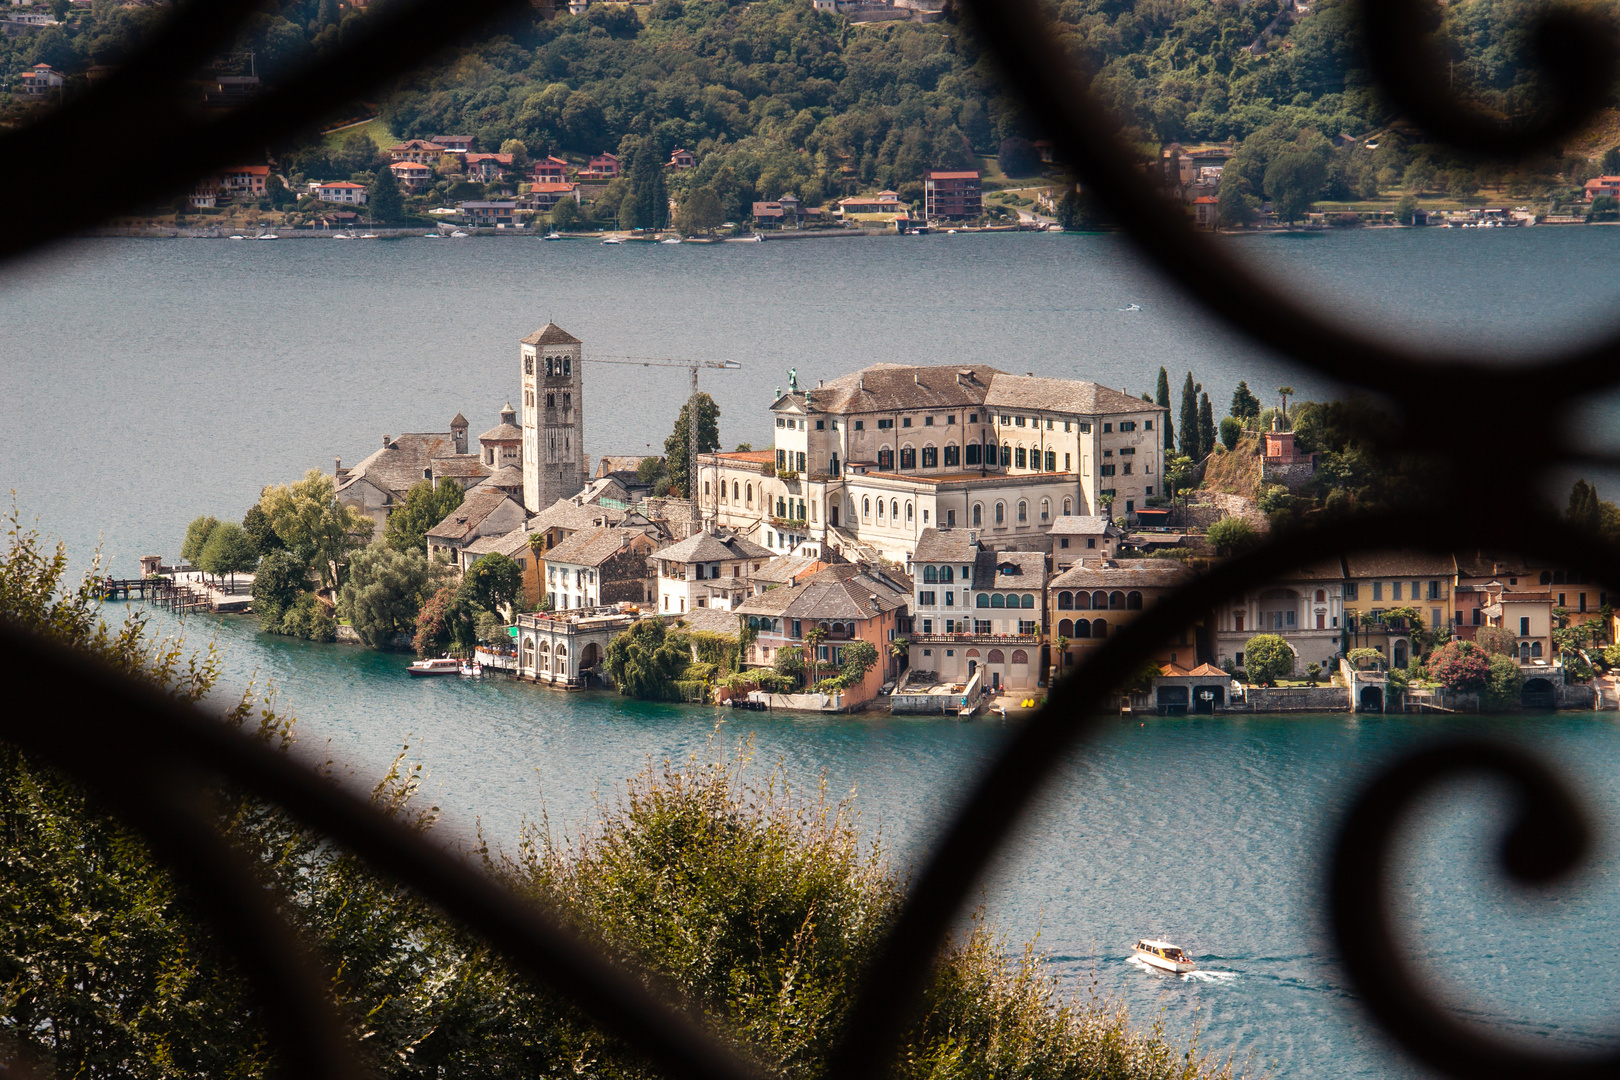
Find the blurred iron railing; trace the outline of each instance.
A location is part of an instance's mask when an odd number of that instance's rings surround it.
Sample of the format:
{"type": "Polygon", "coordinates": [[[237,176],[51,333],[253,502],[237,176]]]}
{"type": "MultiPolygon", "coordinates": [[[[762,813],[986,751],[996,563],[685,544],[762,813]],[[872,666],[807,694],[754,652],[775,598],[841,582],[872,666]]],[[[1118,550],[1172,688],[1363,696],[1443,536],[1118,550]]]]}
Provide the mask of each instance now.
{"type": "MultiPolygon", "coordinates": [[[[1263,548],[1230,560],[1115,631],[1010,737],[939,832],[883,952],[868,968],[832,1064],[840,1080],[875,1080],[888,1072],[902,1032],[916,1013],[929,968],[968,896],[1026,808],[1074,749],[1097,732],[1118,671],[1131,671],[1192,617],[1317,556],[1401,545],[1443,552],[1475,545],[1541,556],[1614,587],[1620,551],[1523,502],[1555,466],[1620,464],[1620,456],[1579,444],[1568,421],[1573,406],[1620,381],[1620,332],[1537,357],[1421,352],[1326,320],[1260,278],[1153,192],[1034,0],[975,0],[967,16],[1010,87],[1146,259],[1262,349],[1336,383],[1381,396],[1395,412],[1390,425],[1363,434],[1381,453],[1423,455],[1433,476],[1417,509],[1355,514],[1271,537],[1263,548]],[[1445,430],[1400,412],[1404,402],[1445,399],[1455,415],[1488,416],[1505,402],[1528,439],[1481,439],[1462,449],[1445,430]],[[1505,491],[1515,508],[1498,512],[1505,491]]],[[[456,856],[271,749],[92,661],[0,626],[0,670],[11,689],[0,736],[78,778],[143,832],[158,855],[203,898],[205,912],[257,991],[269,1032],[290,1075],[339,1078],[363,1074],[310,958],[238,858],[213,830],[200,794],[210,779],[226,778],[279,805],[425,897],[671,1076],[733,1080],[762,1075],[681,1007],[456,856]]],[[[242,154],[305,131],[335,102],[354,98],[484,27],[526,0],[416,0],[369,19],[366,33],[263,97],[221,117],[189,108],[178,97],[184,76],[229,42],[257,6],[255,0],[192,0],[117,74],[25,129],[0,137],[0,161],[88,163],[88,154],[124,161],[126,182],[109,190],[93,168],[9,169],[0,178],[0,203],[22,207],[48,189],[57,214],[13,217],[0,237],[0,255],[13,257],[177,190],[242,154]]],[[[1386,876],[1402,813],[1434,785],[1459,774],[1488,774],[1508,782],[1519,814],[1503,845],[1503,867],[1517,882],[1540,887],[1570,872],[1588,851],[1592,829],[1565,783],[1525,750],[1461,737],[1406,756],[1368,785],[1344,821],[1322,891],[1342,957],[1365,1007],[1410,1054],[1441,1072],[1460,1077],[1599,1076],[1620,1070],[1620,1054],[1573,1059],[1506,1042],[1457,1020],[1405,963],[1391,921],[1386,876]]],[[[1505,124],[1471,109],[1444,86],[1415,0],[1364,0],[1361,32],[1384,93],[1434,138],[1475,154],[1512,157],[1544,149],[1577,128],[1612,91],[1617,54],[1612,27],[1585,14],[1553,11],[1539,23],[1547,100],[1523,123],[1505,124]]]]}

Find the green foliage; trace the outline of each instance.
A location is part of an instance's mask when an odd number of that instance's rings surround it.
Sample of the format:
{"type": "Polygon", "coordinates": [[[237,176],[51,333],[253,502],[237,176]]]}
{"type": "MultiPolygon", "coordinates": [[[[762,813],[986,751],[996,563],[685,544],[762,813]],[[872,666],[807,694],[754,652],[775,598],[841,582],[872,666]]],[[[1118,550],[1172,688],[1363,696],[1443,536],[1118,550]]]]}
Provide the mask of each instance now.
{"type": "Polygon", "coordinates": [[[1567,520],[1575,527],[1594,533],[1602,534],[1604,518],[1602,502],[1594,485],[1589,485],[1582,477],[1572,485],[1566,515],[1567,520]]]}
{"type": "Polygon", "coordinates": [[[1167,410],[1162,416],[1163,432],[1163,448],[1166,458],[1173,453],[1176,445],[1174,437],[1174,426],[1170,418],[1171,394],[1167,369],[1161,366],[1158,376],[1154,400],[1156,404],[1167,410]]]}
{"type": "Polygon", "coordinates": [[[308,592],[311,584],[307,566],[294,554],[285,550],[277,550],[266,555],[259,564],[252,587],[252,608],[259,618],[261,629],[267,632],[279,632],[283,614],[295,604],[300,596],[308,592]]]}
{"type": "Polygon", "coordinates": [[[586,224],[588,220],[580,205],[572,197],[559,199],[553,206],[550,212],[550,222],[553,228],[559,231],[569,231],[586,224]]]}
{"type": "Polygon", "coordinates": [[[1211,401],[1207,393],[1201,393],[1198,416],[1198,431],[1199,447],[1202,454],[1207,455],[1213,452],[1215,447],[1215,428],[1211,401]]]}
{"type": "Polygon", "coordinates": [[[1260,634],[1249,638],[1244,647],[1244,668],[1250,682],[1271,686],[1277,679],[1292,673],[1295,662],[1294,653],[1282,637],[1274,634],[1260,634]]]}
{"type": "Polygon", "coordinates": [[[829,693],[850,689],[860,684],[880,659],[875,646],[863,640],[855,640],[843,647],[843,658],[838,675],[821,681],[816,688],[822,692],[829,693]]]}
{"type": "Polygon", "coordinates": [[[351,560],[349,579],[342,588],[338,612],[348,620],[365,643],[374,648],[380,647],[397,633],[415,631],[418,614],[425,599],[436,587],[439,575],[419,550],[400,551],[382,542],[376,542],[355,553],[351,560]]]}
{"type": "Polygon", "coordinates": [[[683,404],[673,430],[664,443],[667,473],[673,487],[682,499],[690,497],[688,489],[690,479],[689,460],[689,437],[688,418],[694,401],[696,405],[698,423],[697,450],[700,455],[719,449],[718,426],[719,408],[710,395],[701,391],[683,404]]]}
{"type": "Polygon", "coordinates": [[[1247,520],[1239,517],[1226,517],[1212,524],[1207,531],[1206,538],[1218,556],[1230,556],[1240,554],[1252,547],[1259,538],[1257,532],[1247,520]]]}
{"type": "Polygon", "coordinates": [[[1620,200],[1611,195],[1597,195],[1588,206],[1587,221],[1609,221],[1620,220],[1620,200]]]}
{"type": "Polygon", "coordinates": [[[426,534],[464,501],[465,493],[461,485],[450,479],[441,480],[436,489],[430,480],[424,479],[411,487],[403,504],[393,509],[388,516],[384,533],[384,541],[397,551],[415,550],[425,554],[427,549],[426,534]]]}
{"type": "Polygon", "coordinates": [[[1464,692],[1482,689],[1491,671],[1492,658],[1471,641],[1455,640],[1438,647],[1430,656],[1427,665],[1432,676],[1443,686],[1452,691],[1464,692]]]}
{"type": "Polygon", "coordinates": [[[220,523],[212,516],[194,518],[188,527],[186,536],[180,550],[180,559],[183,564],[195,565],[210,536],[220,523]]]}
{"type": "Polygon", "coordinates": [[[1198,426],[1198,391],[1190,370],[1187,374],[1181,393],[1179,418],[1180,436],[1180,454],[1196,462],[1202,457],[1198,426]]]}
{"type": "Polygon", "coordinates": [[[446,581],[431,595],[418,612],[412,646],[419,657],[455,652],[460,655],[468,655],[476,644],[476,619],[480,612],[455,584],[446,581]]]}
{"type": "Polygon", "coordinates": [[[1486,708],[1502,709],[1518,705],[1524,679],[1523,672],[1516,660],[1502,655],[1491,655],[1488,660],[1488,672],[1485,680],[1482,701],[1486,708]]]}
{"type": "Polygon", "coordinates": [[[1228,452],[1234,451],[1242,438],[1243,431],[1242,422],[1233,416],[1226,416],[1220,421],[1219,432],[1221,442],[1228,452]]]}
{"type": "Polygon", "coordinates": [[[605,662],[607,674],[622,694],[644,700],[678,701],[687,699],[676,683],[684,677],[691,662],[690,650],[685,635],[667,630],[660,619],[640,619],[610,641],[605,662]]]}
{"type": "Polygon", "coordinates": [[[284,548],[284,544],[275,533],[268,516],[257,502],[245,515],[242,522],[243,529],[253,543],[256,551],[263,555],[284,548]]]}
{"type": "Polygon", "coordinates": [[[1321,195],[1326,179],[1326,168],[1319,154],[1300,151],[1282,154],[1268,166],[1264,175],[1265,190],[1271,196],[1274,211],[1279,220],[1291,223],[1304,216],[1311,206],[1321,195]]]}
{"type": "Polygon", "coordinates": [[[302,480],[289,485],[277,485],[266,489],[259,501],[281,541],[316,574],[323,588],[335,590],[341,582],[350,552],[368,543],[374,530],[374,523],[358,511],[337,502],[333,478],[311,468],[302,480]]]}
{"type": "Polygon", "coordinates": [[[501,553],[489,553],[479,558],[466,570],[461,587],[462,595],[482,609],[492,611],[512,605],[522,588],[522,569],[515,560],[501,553]]]}
{"type": "Polygon", "coordinates": [[[636,471],[637,479],[643,483],[652,483],[666,474],[666,467],[663,459],[656,456],[642,457],[638,463],[636,471]]]}
{"type": "Polygon", "coordinates": [[[1246,382],[1240,380],[1232,398],[1229,410],[1229,415],[1242,421],[1246,420],[1251,421],[1259,417],[1261,410],[1261,404],[1259,400],[1248,388],[1246,382]]]}
{"type": "MultiPolygon", "coordinates": [[[[684,635],[686,643],[696,658],[695,662],[708,665],[717,673],[730,673],[738,670],[743,644],[738,635],[701,631],[687,631],[684,635]]],[[[757,635],[757,630],[752,632],[757,635]]]]}
{"type": "Polygon", "coordinates": [[[273,631],[284,635],[319,642],[330,642],[335,640],[337,623],[331,609],[313,593],[307,592],[299,595],[292,605],[283,613],[279,626],[273,631]]]}
{"type": "Polygon", "coordinates": [[[1411,194],[1405,194],[1397,201],[1394,212],[1397,221],[1402,224],[1411,225],[1414,220],[1414,216],[1419,204],[1417,198],[1411,194]]]}
{"type": "Polygon", "coordinates": [[[805,663],[803,650],[795,646],[777,648],[773,663],[774,673],[783,679],[792,681],[792,685],[796,688],[801,685],[805,672],[805,663]]]}
{"type": "Polygon", "coordinates": [[[1351,665],[1357,668],[1365,669],[1365,665],[1370,664],[1380,671],[1387,666],[1387,659],[1381,650],[1368,647],[1361,647],[1352,650],[1347,654],[1347,658],[1351,665]]]}
{"type": "Polygon", "coordinates": [[[718,197],[710,186],[702,186],[693,190],[681,201],[675,222],[676,227],[682,234],[712,233],[725,219],[724,210],[718,197]]]}
{"type": "Polygon", "coordinates": [[[657,139],[650,137],[637,140],[630,156],[629,193],[620,203],[618,220],[621,228],[654,230],[666,227],[668,223],[668,193],[664,177],[663,163],[666,152],[657,139]]]}
{"type": "Polygon", "coordinates": [[[219,577],[253,570],[259,560],[258,551],[245,530],[235,522],[225,522],[217,525],[210,533],[196,560],[198,568],[208,574],[219,577]]]}
{"type": "Polygon", "coordinates": [[[403,199],[397,179],[390,167],[382,166],[377,168],[368,187],[367,209],[370,216],[381,222],[396,222],[403,216],[404,206],[403,199]]]}

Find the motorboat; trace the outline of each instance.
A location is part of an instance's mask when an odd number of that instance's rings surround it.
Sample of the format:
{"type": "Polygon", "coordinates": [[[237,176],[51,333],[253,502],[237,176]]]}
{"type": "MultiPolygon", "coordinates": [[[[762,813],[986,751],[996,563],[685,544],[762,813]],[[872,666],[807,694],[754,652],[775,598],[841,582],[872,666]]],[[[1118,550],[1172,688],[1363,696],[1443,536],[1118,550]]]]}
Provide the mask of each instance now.
{"type": "Polygon", "coordinates": [[[436,239],[440,238],[440,234],[436,232],[429,233],[423,234],[423,239],[436,239]]]}
{"type": "Polygon", "coordinates": [[[624,243],[622,238],[614,236],[607,236],[601,242],[602,245],[620,245],[624,243]]]}
{"type": "Polygon", "coordinates": [[[332,239],[347,240],[351,240],[356,238],[353,233],[349,233],[340,231],[333,234],[332,239]]]}
{"type": "Polygon", "coordinates": [[[457,230],[450,234],[451,238],[466,238],[469,234],[461,230],[457,230]]]}
{"type": "Polygon", "coordinates": [[[379,238],[377,234],[369,232],[361,235],[359,239],[375,239],[379,238]]]}
{"type": "Polygon", "coordinates": [[[278,240],[279,236],[274,233],[265,233],[255,237],[254,239],[263,241],[268,240],[278,240]]]}
{"type": "Polygon", "coordinates": [[[764,242],[766,238],[762,233],[754,233],[751,238],[752,242],[764,242]]]}
{"type": "Polygon", "coordinates": [[[1142,939],[1137,942],[1133,948],[1134,955],[1143,962],[1157,969],[1176,974],[1182,974],[1196,970],[1196,964],[1179,948],[1166,941],[1150,939],[1142,939]]]}
{"type": "Polygon", "coordinates": [[[554,230],[553,230],[544,237],[545,240],[550,241],[562,240],[561,234],[554,230]]]}
{"type": "Polygon", "coordinates": [[[683,242],[681,238],[677,237],[670,237],[659,242],[663,244],[680,244],[683,242]]]}
{"type": "Polygon", "coordinates": [[[460,664],[458,671],[461,676],[466,677],[481,677],[483,674],[483,668],[481,663],[476,661],[470,664],[464,662],[460,664]]]}
{"type": "Polygon", "coordinates": [[[246,239],[246,237],[240,234],[234,234],[229,237],[229,239],[234,240],[240,241],[246,239]]]}
{"type": "Polygon", "coordinates": [[[444,675],[459,675],[462,665],[461,661],[450,657],[435,658],[419,660],[411,664],[408,669],[408,674],[415,676],[444,675]]]}
{"type": "Polygon", "coordinates": [[[958,230],[954,229],[947,229],[947,235],[957,235],[958,230]]]}

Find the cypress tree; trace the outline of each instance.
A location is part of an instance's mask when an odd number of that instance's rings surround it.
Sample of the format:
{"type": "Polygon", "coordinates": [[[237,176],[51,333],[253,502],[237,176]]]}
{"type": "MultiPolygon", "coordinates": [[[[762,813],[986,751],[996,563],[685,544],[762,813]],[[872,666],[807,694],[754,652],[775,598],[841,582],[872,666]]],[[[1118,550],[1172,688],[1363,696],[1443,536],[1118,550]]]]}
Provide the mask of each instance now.
{"type": "Polygon", "coordinates": [[[390,222],[399,220],[404,210],[403,199],[396,178],[390,166],[383,166],[376,170],[368,191],[369,212],[375,221],[390,222]]]}
{"type": "Polygon", "coordinates": [[[1197,461],[1201,455],[1198,438],[1197,419],[1197,391],[1191,371],[1188,371],[1181,394],[1179,417],[1181,454],[1197,461]]]}
{"type": "Polygon", "coordinates": [[[1211,400],[1207,393],[1202,393],[1200,401],[1198,424],[1198,433],[1201,452],[1207,454],[1213,452],[1216,437],[1215,432],[1211,400]]]}
{"type": "MultiPolygon", "coordinates": [[[[1161,366],[1158,376],[1156,395],[1156,404],[1169,410],[1171,404],[1170,387],[1166,369],[1161,366]]],[[[1169,412],[1167,410],[1163,417],[1163,446],[1166,454],[1173,453],[1175,448],[1174,427],[1171,421],[1169,412]]]]}
{"type": "Polygon", "coordinates": [[[1594,486],[1587,483],[1583,478],[1576,481],[1571,491],[1567,516],[1572,525],[1595,532],[1600,532],[1602,524],[1602,505],[1594,486]]]}
{"type": "Polygon", "coordinates": [[[668,197],[659,145],[652,136],[640,140],[631,158],[629,181],[631,186],[620,211],[620,227],[628,229],[662,229],[668,225],[668,197]]]}
{"type": "Polygon", "coordinates": [[[1240,381],[1233,395],[1230,412],[1231,415],[1241,420],[1255,418],[1259,416],[1261,409],[1259,400],[1248,388],[1245,381],[1240,381]]]}

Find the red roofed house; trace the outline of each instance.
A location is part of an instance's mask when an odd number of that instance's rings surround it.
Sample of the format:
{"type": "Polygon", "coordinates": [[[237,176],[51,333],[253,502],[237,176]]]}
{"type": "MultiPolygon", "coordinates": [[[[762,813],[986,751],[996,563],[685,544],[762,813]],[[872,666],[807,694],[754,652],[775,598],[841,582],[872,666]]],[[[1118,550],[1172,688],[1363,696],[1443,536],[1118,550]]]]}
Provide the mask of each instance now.
{"type": "Polygon", "coordinates": [[[1620,197],[1620,176],[1600,176],[1587,181],[1584,186],[1585,201],[1590,202],[1596,197],[1602,195],[1620,197]]]}
{"type": "Polygon", "coordinates": [[[564,160],[551,155],[534,163],[533,168],[534,180],[539,183],[559,183],[565,180],[568,163],[564,160]]]}
{"type": "Polygon", "coordinates": [[[565,182],[533,183],[525,200],[528,206],[536,210],[543,211],[549,210],[562,200],[571,198],[578,204],[581,200],[578,183],[565,182]]]}
{"type": "Polygon", "coordinates": [[[268,166],[242,166],[223,169],[220,174],[220,186],[224,194],[231,196],[240,195],[258,196],[264,194],[266,184],[270,171],[268,166]]]}
{"type": "Polygon", "coordinates": [[[413,139],[389,148],[386,151],[394,162],[409,161],[427,164],[437,161],[439,157],[450,152],[448,148],[440,144],[418,139],[413,139]]]}
{"type": "Polygon", "coordinates": [[[431,141],[436,144],[443,146],[448,152],[462,154],[473,152],[474,136],[462,135],[435,135],[431,141]]]}
{"type": "Polygon", "coordinates": [[[932,170],[925,174],[925,211],[927,219],[956,218],[976,218],[982,214],[980,174],[977,170],[965,171],[932,170]]]}
{"type": "Polygon", "coordinates": [[[409,190],[414,191],[426,186],[431,182],[432,176],[431,170],[427,165],[412,161],[398,161],[389,166],[399,184],[409,190]]]}
{"type": "Polygon", "coordinates": [[[1211,196],[1200,196],[1194,199],[1194,212],[1195,222],[1199,227],[1212,229],[1216,227],[1217,221],[1218,198],[1211,196]]]}
{"type": "Polygon", "coordinates": [[[465,170],[469,179],[484,183],[490,183],[500,180],[506,171],[512,169],[513,159],[511,154],[468,153],[465,157],[465,170]]]}
{"type": "Polygon", "coordinates": [[[42,96],[62,86],[65,80],[64,76],[47,64],[41,63],[33,66],[31,70],[21,75],[17,81],[17,90],[23,94],[33,96],[42,96]]]}
{"type": "Polygon", "coordinates": [[[682,148],[678,148],[673,151],[671,158],[666,164],[666,168],[685,169],[696,168],[696,158],[691,152],[682,148]]]}
{"type": "Polygon", "coordinates": [[[368,196],[366,187],[360,184],[344,181],[331,183],[310,183],[309,188],[310,194],[323,201],[355,205],[365,205],[368,196]]]}
{"type": "Polygon", "coordinates": [[[885,190],[871,196],[851,196],[838,201],[838,211],[841,216],[856,214],[872,214],[876,213],[895,214],[905,209],[896,192],[885,190]]]}
{"type": "Polygon", "coordinates": [[[589,161],[589,168],[578,173],[578,179],[585,180],[595,180],[612,179],[620,176],[620,161],[617,156],[611,153],[605,153],[591,157],[589,161]]]}

